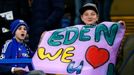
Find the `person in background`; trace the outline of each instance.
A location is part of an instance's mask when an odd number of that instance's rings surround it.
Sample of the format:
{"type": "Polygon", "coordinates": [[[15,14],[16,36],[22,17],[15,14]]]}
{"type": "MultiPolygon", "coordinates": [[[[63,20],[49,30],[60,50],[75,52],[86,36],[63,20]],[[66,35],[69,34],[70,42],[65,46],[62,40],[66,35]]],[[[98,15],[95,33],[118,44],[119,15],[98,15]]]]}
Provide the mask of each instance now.
{"type": "Polygon", "coordinates": [[[98,5],[98,9],[100,16],[99,22],[100,20],[100,22],[107,21],[111,21],[110,11],[111,13],[110,9],[111,11],[111,5],[112,7],[113,0],[95,0],[96,2],[97,7],[98,5]]]}
{"type": "Polygon", "coordinates": [[[61,20],[61,27],[63,28],[67,27],[71,25],[71,18],[72,20],[71,14],[66,8],[64,14],[64,15],[61,20]]]}
{"type": "MultiPolygon", "coordinates": [[[[7,12],[12,11],[12,13],[13,19],[10,19],[10,23],[11,22],[16,19],[22,19],[29,24],[30,24],[30,20],[31,16],[30,17],[31,13],[30,6],[29,7],[28,0],[0,0],[0,13],[4,13],[7,12]]],[[[10,15],[8,14],[2,17],[5,17],[7,20],[7,17],[11,17],[7,15],[10,15]]]]}
{"type": "MultiPolygon", "coordinates": [[[[12,59],[25,58],[29,58],[33,56],[33,53],[30,49],[25,43],[24,41],[27,36],[27,33],[29,29],[28,25],[22,20],[19,19],[15,20],[11,23],[10,28],[11,33],[12,31],[13,38],[11,40],[7,40],[5,44],[3,46],[1,56],[0,55],[1,60],[4,59],[12,59]]],[[[11,66],[12,70],[14,70],[18,67],[19,70],[24,71],[26,71],[23,69],[27,66],[23,64],[15,64],[13,65],[9,65],[9,69],[11,66]]]]}
{"type": "Polygon", "coordinates": [[[35,51],[37,48],[40,38],[41,34],[45,31],[56,29],[61,27],[60,23],[63,15],[64,13],[64,0],[33,0],[32,3],[32,23],[30,27],[30,35],[29,40],[30,38],[29,44],[31,49],[35,51]]]}
{"type": "Polygon", "coordinates": [[[64,10],[64,16],[63,17],[67,15],[70,20],[70,25],[68,26],[73,26],[74,25],[75,13],[75,9],[74,11],[75,7],[75,3],[74,5],[75,0],[64,0],[65,2],[65,3],[64,7],[65,5],[64,10]],[[71,10],[71,11],[70,12],[70,10],[71,10]]]}
{"type": "Polygon", "coordinates": [[[83,6],[79,11],[80,13],[81,23],[87,25],[96,25],[97,24],[99,19],[99,15],[98,10],[95,4],[91,3],[87,3],[84,5],[83,6]]]}
{"type": "Polygon", "coordinates": [[[8,30],[10,30],[9,21],[4,18],[0,16],[0,53],[1,55],[2,46],[5,42],[7,40],[12,38],[12,35],[10,31],[8,30]]]}
{"type": "Polygon", "coordinates": [[[95,3],[95,0],[74,0],[75,4],[75,17],[74,24],[78,24],[82,22],[81,21],[79,14],[80,15],[79,11],[80,7],[81,9],[83,5],[87,3],[95,3]]]}

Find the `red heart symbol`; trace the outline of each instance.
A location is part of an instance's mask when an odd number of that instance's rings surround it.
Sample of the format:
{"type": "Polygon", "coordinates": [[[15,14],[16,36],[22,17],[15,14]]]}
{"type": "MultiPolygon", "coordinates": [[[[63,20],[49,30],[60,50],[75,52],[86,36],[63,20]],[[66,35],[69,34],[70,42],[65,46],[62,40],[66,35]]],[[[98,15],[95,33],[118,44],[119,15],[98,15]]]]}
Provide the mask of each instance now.
{"type": "Polygon", "coordinates": [[[86,55],[86,59],[89,64],[93,66],[93,68],[97,68],[97,67],[101,66],[107,62],[109,58],[109,53],[106,49],[102,48],[97,48],[99,47],[92,45],[94,46],[90,46],[87,50],[86,55]]]}

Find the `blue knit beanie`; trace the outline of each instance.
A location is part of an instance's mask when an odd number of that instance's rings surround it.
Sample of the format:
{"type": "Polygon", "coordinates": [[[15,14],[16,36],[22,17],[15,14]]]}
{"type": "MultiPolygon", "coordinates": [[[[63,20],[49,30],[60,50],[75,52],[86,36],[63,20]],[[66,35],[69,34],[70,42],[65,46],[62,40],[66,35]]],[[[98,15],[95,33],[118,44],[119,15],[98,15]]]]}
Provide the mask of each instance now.
{"type": "Polygon", "coordinates": [[[19,26],[20,27],[22,25],[26,26],[27,32],[29,28],[27,24],[25,24],[27,23],[20,19],[16,19],[18,20],[14,20],[11,24],[10,26],[10,30],[14,36],[15,34],[15,33],[19,26]]]}

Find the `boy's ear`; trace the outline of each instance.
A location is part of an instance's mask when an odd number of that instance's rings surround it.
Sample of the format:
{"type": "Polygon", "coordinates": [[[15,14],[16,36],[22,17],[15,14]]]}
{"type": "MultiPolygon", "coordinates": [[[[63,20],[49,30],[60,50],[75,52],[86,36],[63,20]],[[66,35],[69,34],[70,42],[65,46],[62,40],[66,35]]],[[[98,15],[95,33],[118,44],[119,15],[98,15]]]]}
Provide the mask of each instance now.
{"type": "Polygon", "coordinates": [[[80,16],[81,21],[83,21],[83,15],[80,16]]]}
{"type": "Polygon", "coordinates": [[[97,16],[98,18],[99,21],[99,15],[97,16]]]}
{"type": "Polygon", "coordinates": [[[99,16],[98,14],[96,22],[97,21],[98,23],[99,19],[99,16]]]}

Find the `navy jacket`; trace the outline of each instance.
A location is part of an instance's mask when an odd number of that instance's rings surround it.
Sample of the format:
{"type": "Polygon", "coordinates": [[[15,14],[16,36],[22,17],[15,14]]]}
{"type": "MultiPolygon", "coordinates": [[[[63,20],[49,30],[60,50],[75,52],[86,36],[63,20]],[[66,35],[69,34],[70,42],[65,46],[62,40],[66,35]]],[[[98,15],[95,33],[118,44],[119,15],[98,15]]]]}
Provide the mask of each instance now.
{"type": "Polygon", "coordinates": [[[12,73],[11,72],[11,68],[13,67],[2,65],[0,65],[0,75],[4,73],[5,74],[7,74],[11,75],[12,73]]]}
{"type": "Polygon", "coordinates": [[[3,65],[0,65],[0,75],[12,75],[11,70],[12,67],[3,65]]]}

